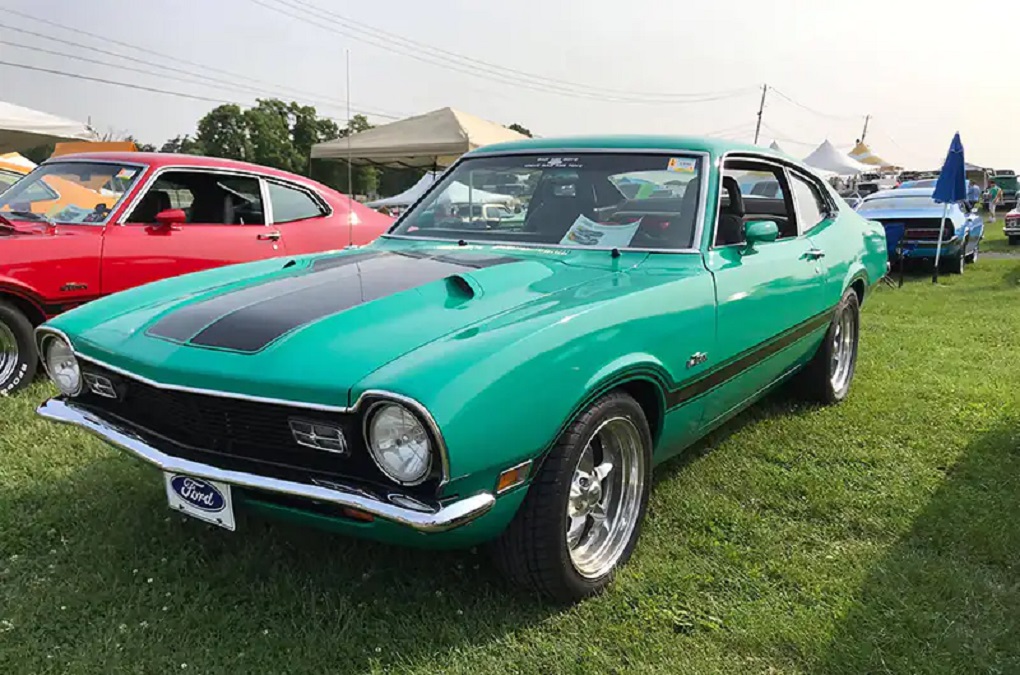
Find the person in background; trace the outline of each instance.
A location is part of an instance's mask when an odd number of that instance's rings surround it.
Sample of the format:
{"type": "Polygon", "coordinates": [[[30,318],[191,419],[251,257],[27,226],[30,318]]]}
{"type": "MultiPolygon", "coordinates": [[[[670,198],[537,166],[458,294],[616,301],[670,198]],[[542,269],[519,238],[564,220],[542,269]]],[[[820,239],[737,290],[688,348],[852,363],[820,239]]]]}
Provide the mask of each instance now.
{"type": "Polygon", "coordinates": [[[378,209],[378,213],[388,216],[392,216],[390,209],[386,206],[383,206],[378,209]]]}
{"type": "Polygon", "coordinates": [[[977,183],[973,181],[968,181],[967,200],[968,210],[974,210],[980,200],[981,190],[977,183]]]}
{"type": "Polygon", "coordinates": [[[994,222],[996,218],[996,209],[998,205],[1002,200],[1002,190],[994,181],[990,184],[986,194],[986,202],[991,221],[994,222]]]}

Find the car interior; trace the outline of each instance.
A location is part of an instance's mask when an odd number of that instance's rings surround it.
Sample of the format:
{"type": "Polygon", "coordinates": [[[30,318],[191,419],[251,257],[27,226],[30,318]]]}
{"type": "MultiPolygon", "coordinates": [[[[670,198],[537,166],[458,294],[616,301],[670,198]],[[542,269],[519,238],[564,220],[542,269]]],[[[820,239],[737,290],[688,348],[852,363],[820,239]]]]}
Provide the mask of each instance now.
{"type": "Polygon", "coordinates": [[[607,173],[592,171],[545,172],[538,181],[522,222],[512,226],[475,220],[471,222],[437,205],[428,218],[420,218],[418,227],[436,235],[453,237],[468,230],[471,238],[499,240],[510,233],[515,241],[549,244],[559,244],[580,216],[604,224],[626,224],[640,221],[639,228],[630,242],[630,248],[674,249],[691,247],[701,186],[698,178],[691,179],[685,186],[677,186],[670,190],[658,190],[646,198],[638,198],[630,188],[621,189],[614,184],[607,173]]]}
{"type": "Polygon", "coordinates": [[[744,160],[731,160],[726,162],[723,172],[721,198],[714,243],[716,247],[744,244],[744,227],[746,223],[759,220],[770,220],[776,223],[779,229],[779,239],[797,237],[797,226],[792,199],[784,171],[770,165],[744,160]],[[762,196],[754,188],[763,182],[774,183],[778,186],[775,197],[762,196]],[[742,185],[748,189],[746,193],[742,185]]]}
{"type": "Polygon", "coordinates": [[[151,224],[156,222],[156,214],[168,209],[179,209],[184,211],[188,224],[257,225],[265,225],[258,178],[243,176],[232,176],[208,172],[171,171],[160,175],[141,199],[126,222],[131,223],[151,224]]]}

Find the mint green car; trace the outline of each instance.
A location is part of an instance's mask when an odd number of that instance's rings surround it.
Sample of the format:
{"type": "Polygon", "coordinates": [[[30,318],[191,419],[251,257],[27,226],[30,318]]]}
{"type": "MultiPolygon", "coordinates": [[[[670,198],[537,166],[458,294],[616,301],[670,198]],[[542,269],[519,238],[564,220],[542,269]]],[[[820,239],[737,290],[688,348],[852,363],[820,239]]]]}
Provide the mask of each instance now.
{"type": "Polygon", "coordinates": [[[648,500],[653,466],[671,458],[790,377],[802,394],[829,404],[847,397],[856,365],[860,305],[887,270],[884,230],[860,216],[807,168],[769,150],[696,138],[603,137],[565,140],[540,139],[486,147],[463,156],[384,237],[365,247],[244,264],[165,280],[88,304],[42,325],[37,334],[45,368],[62,393],[38,408],[43,417],[84,428],[162,471],[169,507],[232,530],[241,510],[272,515],[358,537],[424,547],[465,547],[485,543],[515,585],[572,602],[602,590],[635,548],[648,500]],[[525,212],[506,218],[462,218],[446,192],[455,186],[513,185],[525,212]],[[768,198],[741,190],[765,180],[780,188],[768,198]]]}

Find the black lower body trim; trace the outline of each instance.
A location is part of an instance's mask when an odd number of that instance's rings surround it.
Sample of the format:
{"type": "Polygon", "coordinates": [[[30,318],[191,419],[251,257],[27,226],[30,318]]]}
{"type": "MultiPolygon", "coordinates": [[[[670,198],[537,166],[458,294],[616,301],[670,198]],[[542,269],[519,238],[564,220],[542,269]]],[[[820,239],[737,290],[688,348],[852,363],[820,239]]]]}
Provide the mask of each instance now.
{"type": "Polygon", "coordinates": [[[666,396],[666,405],[667,411],[674,409],[730,380],[796,342],[808,336],[831,323],[834,310],[828,310],[815,316],[772,339],[753,348],[722,364],[694,381],[668,392],[666,396]]]}

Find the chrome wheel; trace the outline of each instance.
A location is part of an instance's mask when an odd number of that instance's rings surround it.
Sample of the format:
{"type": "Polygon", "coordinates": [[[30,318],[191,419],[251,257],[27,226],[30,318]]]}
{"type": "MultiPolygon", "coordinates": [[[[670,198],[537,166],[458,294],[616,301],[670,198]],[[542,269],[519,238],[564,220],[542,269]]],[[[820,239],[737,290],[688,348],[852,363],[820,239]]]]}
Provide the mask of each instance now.
{"type": "Polygon", "coordinates": [[[0,320],[0,386],[12,378],[20,360],[19,355],[19,349],[16,337],[10,327],[0,320]]]}
{"type": "Polygon", "coordinates": [[[853,369],[853,365],[856,354],[856,340],[857,322],[855,313],[850,305],[844,305],[841,309],[833,328],[832,335],[830,374],[830,381],[833,391],[840,392],[848,385],[853,369]]]}
{"type": "Polygon", "coordinates": [[[591,579],[600,577],[612,570],[626,550],[638,523],[645,486],[646,461],[640,433],[632,421],[625,417],[612,417],[597,427],[580,456],[571,480],[567,504],[566,539],[572,565],[581,576],[591,579]]]}

